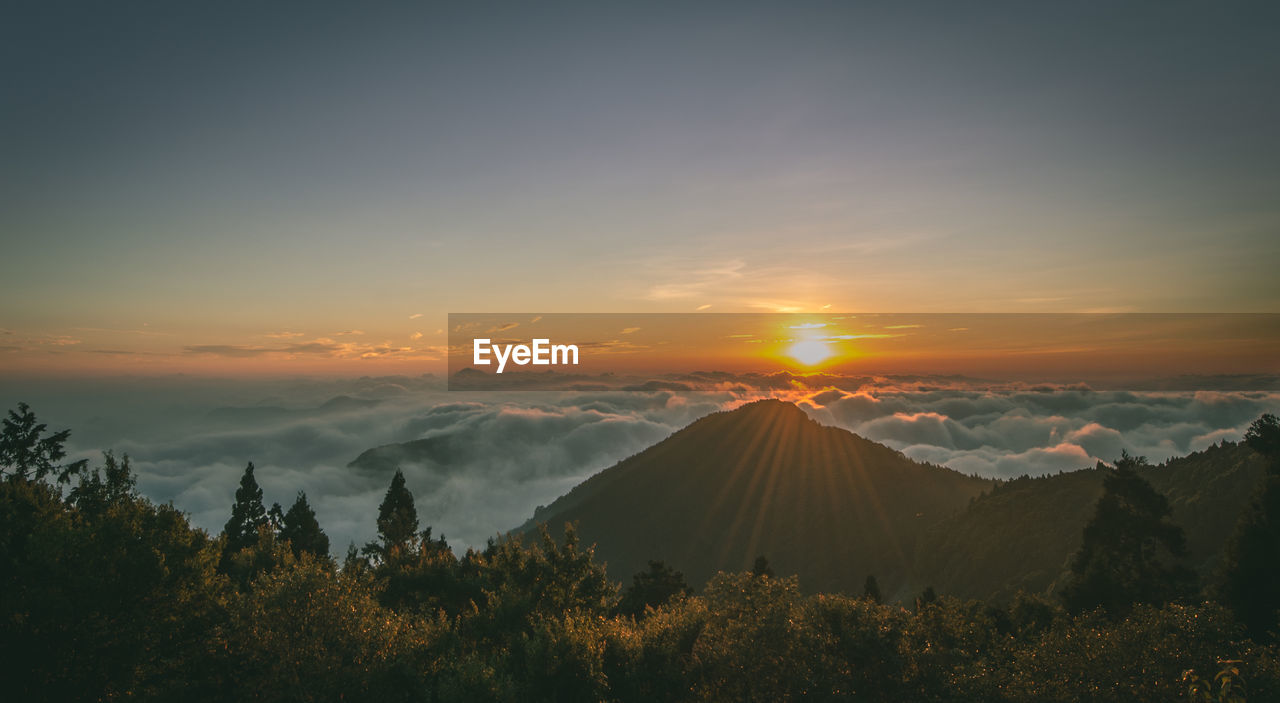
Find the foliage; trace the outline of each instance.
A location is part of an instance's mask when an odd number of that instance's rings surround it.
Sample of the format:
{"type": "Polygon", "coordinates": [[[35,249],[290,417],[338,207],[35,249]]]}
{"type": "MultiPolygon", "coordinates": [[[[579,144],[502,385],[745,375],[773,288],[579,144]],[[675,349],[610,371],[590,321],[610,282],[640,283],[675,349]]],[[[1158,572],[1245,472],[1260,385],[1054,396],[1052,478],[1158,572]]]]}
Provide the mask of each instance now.
{"type": "Polygon", "coordinates": [[[648,569],[634,575],[632,585],[626,589],[618,607],[620,613],[636,617],[643,616],[647,611],[664,605],[675,598],[686,596],[692,593],[682,573],[660,561],[650,560],[648,569]]]}
{"type": "Polygon", "coordinates": [[[225,542],[223,554],[227,557],[258,542],[260,529],[271,526],[263,502],[263,493],[256,481],[254,474],[255,468],[252,462],[248,462],[235,495],[231,516],[224,527],[225,542]]]}
{"type": "Polygon", "coordinates": [[[35,415],[26,403],[19,403],[16,410],[8,410],[8,416],[0,424],[0,475],[10,479],[41,480],[52,474],[59,484],[66,484],[87,467],[87,460],[80,460],[66,464],[58,464],[66,456],[64,445],[70,434],[69,429],[45,436],[47,425],[38,422],[35,415]]]}
{"type": "Polygon", "coordinates": [[[419,523],[412,493],[407,488],[403,472],[397,468],[386,494],[379,508],[377,523],[379,543],[370,543],[366,548],[366,553],[384,559],[392,556],[394,552],[410,548],[410,543],[417,534],[419,523]]]}
{"type": "Polygon", "coordinates": [[[1132,458],[1125,454],[1104,481],[1104,494],[1098,501],[1093,518],[1084,530],[1082,547],[1073,560],[1071,567],[1073,578],[1064,590],[1063,597],[1068,609],[1079,612],[1099,607],[1114,615],[1123,614],[1135,603],[1160,604],[1188,593],[1194,574],[1184,567],[1167,563],[1170,559],[1186,556],[1185,536],[1180,527],[1167,520],[1170,513],[1169,502],[1134,471],[1145,463],[1145,457],[1132,458]]]}
{"type": "Polygon", "coordinates": [[[1250,426],[1244,435],[1244,442],[1254,451],[1270,460],[1274,471],[1280,471],[1277,467],[1280,463],[1280,420],[1275,415],[1268,413],[1263,415],[1250,426]]]}
{"type": "Polygon", "coordinates": [[[1182,680],[1187,686],[1188,698],[1194,703],[1245,703],[1245,690],[1238,665],[1242,662],[1238,660],[1221,660],[1218,672],[1211,681],[1200,678],[1192,669],[1183,673],[1182,680]]]}
{"type": "Polygon", "coordinates": [[[1253,637],[1274,639],[1280,623],[1280,467],[1280,430],[1275,416],[1267,414],[1253,423],[1246,434],[1246,442],[1270,462],[1270,469],[1253,500],[1237,524],[1235,532],[1227,546],[1218,591],[1220,598],[1231,608],[1253,637]]]}
{"type": "MultiPolygon", "coordinates": [[[[218,570],[224,544],[191,527],[183,513],[138,496],[128,457],[106,452],[101,467],[83,473],[64,499],[55,484],[15,477],[0,482],[0,670],[8,700],[478,701],[779,701],[796,700],[1064,702],[1077,701],[1280,700],[1280,658],[1274,645],[1250,640],[1230,609],[1208,602],[1135,605],[1120,612],[1088,611],[1072,615],[1044,593],[1016,593],[1006,607],[929,590],[914,611],[865,596],[803,593],[797,578],[744,571],[717,573],[701,594],[689,593],[680,573],[657,561],[636,576],[623,597],[571,524],[557,540],[544,527],[532,543],[507,538],[459,557],[428,529],[399,537],[393,548],[363,559],[353,548],[341,570],[304,535],[323,535],[302,495],[283,516],[279,535],[269,522],[257,523],[253,539],[226,559],[227,576],[218,570]],[[1219,672],[1211,683],[1196,676],[1202,670],[1219,672]]],[[[261,491],[245,490],[246,504],[261,503],[261,491]]]]}
{"type": "Polygon", "coordinates": [[[864,598],[878,604],[883,602],[881,591],[877,580],[874,575],[868,575],[864,583],[863,594],[864,598]]]}
{"type": "Polygon", "coordinates": [[[280,532],[280,538],[288,541],[295,556],[300,557],[304,553],[310,554],[315,558],[323,560],[329,559],[330,542],[328,537],[321,528],[315,514],[308,501],[305,492],[299,491],[295,502],[283,516],[280,532]]]}

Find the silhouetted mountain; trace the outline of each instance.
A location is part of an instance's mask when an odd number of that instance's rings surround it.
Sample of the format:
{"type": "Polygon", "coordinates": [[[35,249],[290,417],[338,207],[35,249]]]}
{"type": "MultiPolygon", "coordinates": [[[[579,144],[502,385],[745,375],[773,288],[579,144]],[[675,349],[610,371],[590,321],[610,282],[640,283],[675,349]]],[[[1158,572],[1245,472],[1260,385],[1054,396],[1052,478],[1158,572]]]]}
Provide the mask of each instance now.
{"type": "Polygon", "coordinates": [[[215,408],[206,415],[206,420],[211,423],[237,425],[306,419],[373,407],[379,404],[380,400],[354,398],[346,395],[341,395],[330,399],[318,407],[310,408],[290,408],[278,406],[230,406],[215,408]]]}
{"type": "MultiPolygon", "coordinates": [[[[1070,568],[1070,558],[1080,547],[1083,530],[1101,493],[1105,471],[1094,468],[1038,478],[1023,478],[1005,483],[990,494],[977,499],[966,511],[931,528],[920,541],[916,557],[918,582],[934,584],[940,591],[964,597],[1005,599],[1020,589],[1032,592],[1045,592],[1061,584],[1070,568]]],[[[1170,501],[1173,521],[1185,530],[1189,551],[1188,564],[1205,576],[1211,576],[1221,558],[1222,550],[1242,511],[1261,481],[1265,468],[1263,459],[1241,444],[1228,443],[1138,471],[1170,501]]]]}
{"type": "Polygon", "coordinates": [[[453,473],[456,467],[462,467],[475,460],[476,448],[474,444],[462,440],[455,435],[443,435],[401,443],[394,443],[380,446],[364,451],[347,466],[376,474],[390,475],[403,466],[413,465],[430,467],[433,473],[453,473]]]}
{"type": "Polygon", "coordinates": [[[616,580],[643,569],[649,559],[661,559],[685,572],[692,585],[700,585],[718,570],[747,570],[758,555],[767,556],[777,574],[798,574],[805,590],[860,592],[867,574],[875,574],[888,595],[908,585],[917,538],[928,528],[968,507],[971,499],[994,484],[947,468],[915,462],[898,452],[843,430],[818,424],[792,403],[766,399],[702,418],[658,444],[590,478],[547,507],[518,530],[533,530],[534,521],[549,523],[556,531],[566,521],[577,521],[583,542],[592,543],[616,580]]]}

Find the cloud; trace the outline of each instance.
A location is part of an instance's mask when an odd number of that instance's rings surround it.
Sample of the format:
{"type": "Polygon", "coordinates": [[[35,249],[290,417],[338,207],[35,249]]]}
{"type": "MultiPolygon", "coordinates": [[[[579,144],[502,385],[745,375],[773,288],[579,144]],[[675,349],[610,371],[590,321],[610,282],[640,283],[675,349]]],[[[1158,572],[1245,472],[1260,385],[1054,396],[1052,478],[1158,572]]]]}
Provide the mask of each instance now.
{"type": "MultiPolygon", "coordinates": [[[[904,376],[892,377],[705,372],[636,382],[632,392],[604,384],[579,392],[446,392],[439,378],[398,376],[351,379],[285,379],[236,382],[194,379],[21,382],[12,388],[53,428],[71,428],[74,457],[91,457],[107,447],[131,455],[144,493],[190,512],[195,523],[216,533],[225,522],[243,466],[253,460],[268,501],[289,502],[299,489],[306,490],[337,550],[374,538],[376,511],[390,477],[385,470],[347,464],[374,447],[418,441],[426,448],[403,458],[402,466],[416,497],[420,519],[459,547],[482,546],[486,538],[516,525],[590,475],[648,447],[700,417],[762,396],[794,400],[819,422],[845,428],[919,459],[986,476],[1003,477],[1077,469],[1115,459],[1123,449],[1157,462],[1239,437],[1258,414],[1280,411],[1280,391],[1133,391],[1011,384],[989,387],[967,379],[904,376]]],[[[264,354],[283,350],[233,347],[205,353],[264,354]]],[[[337,344],[316,343],[329,354],[337,344]]]]}
{"type": "Polygon", "coordinates": [[[642,328],[636,327],[628,327],[621,330],[619,334],[626,335],[631,334],[640,330],[642,328]]]}
{"type": "Polygon", "coordinates": [[[417,319],[423,317],[423,313],[415,313],[408,316],[408,319],[412,320],[417,319]]]}
{"type": "Polygon", "coordinates": [[[415,341],[420,339],[424,336],[422,332],[413,332],[409,337],[410,339],[415,341]]]}
{"type": "Polygon", "coordinates": [[[265,337],[276,339],[290,339],[305,336],[305,333],[301,332],[282,331],[280,332],[264,334],[265,337]]]}
{"type": "Polygon", "coordinates": [[[190,355],[207,355],[231,358],[248,358],[270,356],[286,358],[298,356],[316,356],[349,359],[366,359],[392,356],[428,360],[443,359],[443,349],[439,347],[418,348],[396,344],[389,340],[377,343],[346,341],[340,342],[326,337],[304,342],[299,342],[276,346],[250,345],[194,345],[183,347],[183,353],[190,355]]]}

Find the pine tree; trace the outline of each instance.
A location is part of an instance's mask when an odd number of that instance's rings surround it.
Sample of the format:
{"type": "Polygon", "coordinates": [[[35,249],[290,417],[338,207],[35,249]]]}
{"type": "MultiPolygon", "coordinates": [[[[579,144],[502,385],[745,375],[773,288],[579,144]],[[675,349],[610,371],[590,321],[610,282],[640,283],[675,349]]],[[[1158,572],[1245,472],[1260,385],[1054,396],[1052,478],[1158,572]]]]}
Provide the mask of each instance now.
{"type": "Polygon", "coordinates": [[[418,530],[418,520],[413,495],[406,487],[403,472],[397,469],[383,501],[380,505],[377,522],[380,545],[372,544],[370,551],[385,557],[393,552],[406,550],[414,539],[418,530]]]}
{"type": "Polygon", "coordinates": [[[305,492],[299,491],[296,501],[283,516],[283,526],[280,532],[281,538],[288,540],[295,557],[305,552],[309,553],[318,558],[325,559],[329,557],[329,539],[320,527],[314,511],[309,504],[305,492]]]}
{"type": "Polygon", "coordinates": [[[259,538],[259,528],[268,525],[268,516],[262,500],[263,494],[255,479],[253,462],[249,462],[240,482],[240,486],[236,492],[231,517],[223,528],[227,539],[224,553],[229,555],[257,543],[259,538]]]}
{"type": "Polygon", "coordinates": [[[868,575],[864,584],[864,592],[863,597],[873,602],[878,604],[882,603],[882,596],[878,582],[874,575],[868,575]]]}
{"type": "Polygon", "coordinates": [[[0,425],[0,476],[6,476],[12,479],[43,479],[46,475],[53,474],[59,484],[69,483],[72,476],[80,475],[87,466],[87,459],[65,464],[58,464],[66,456],[64,446],[70,434],[70,430],[63,430],[44,437],[47,425],[38,422],[34,414],[26,403],[18,403],[17,411],[11,410],[0,425]]]}
{"type": "Polygon", "coordinates": [[[929,585],[924,590],[916,599],[915,604],[916,612],[920,612],[924,608],[928,606],[937,604],[938,600],[937,592],[933,586],[929,585]]]}
{"type": "Polygon", "coordinates": [[[267,513],[267,525],[275,534],[281,532],[284,526],[284,512],[282,507],[278,502],[274,502],[267,513]]]}
{"type": "Polygon", "coordinates": [[[1182,566],[1170,562],[1184,557],[1187,552],[1183,530],[1168,520],[1171,511],[1167,500],[1134,470],[1147,465],[1144,457],[1132,457],[1125,452],[1104,481],[1104,494],[1097,503],[1094,516],[1084,529],[1082,547],[1072,560],[1072,577],[1062,593],[1066,607],[1076,613],[1099,607],[1116,616],[1126,614],[1135,603],[1161,604],[1190,593],[1194,585],[1194,573],[1182,566]]]}
{"type": "Polygon", "coordinates": [[[647,570],[634,575],[632,584],[624,593],[618,608],[620,613],[638,617],[644,615],[646,608],[655,608],[660,607],[679,595],[686,595],[692,592],[688,586],[683,573],[675,570],[661,561],[649,560],[647,570]]]}
{"type": "Polygon", "coordinates": [[[762,555],[756,558],[752,570],[752,575],[760,577],[773,577],[774,573],[766,557],[762,555]]]}
{"type": "Polygon", "coordinates": [[[1280,423],[1274,415],[1265,414],[1252,424],[1245,436],[1245,443],[1268,461],[1267,475],[1249,507],[1241,518],[1228,545],[1218,588],[1218,596],[1235,614],[1237,619],[1256,640],[1274,639],[1280,623],[1280,423]]]}

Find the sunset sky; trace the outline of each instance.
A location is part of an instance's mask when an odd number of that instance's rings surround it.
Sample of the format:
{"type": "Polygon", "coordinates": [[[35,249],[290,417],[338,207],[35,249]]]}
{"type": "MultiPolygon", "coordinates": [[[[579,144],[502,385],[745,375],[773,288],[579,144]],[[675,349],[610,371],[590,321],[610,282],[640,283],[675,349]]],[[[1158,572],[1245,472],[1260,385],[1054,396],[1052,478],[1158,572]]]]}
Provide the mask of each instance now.
{"type": "Polygon", "coordinates": [[[345,3],[19,3],[6,6],[0,27],[0,373],[404,373],[442,370],[448,312],[1280,312],[1280,54],[1275,3],[933,3],[537,3],[368,6],[345,3]]]}

